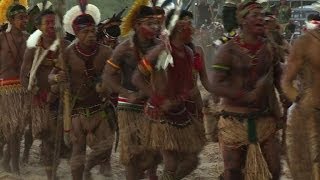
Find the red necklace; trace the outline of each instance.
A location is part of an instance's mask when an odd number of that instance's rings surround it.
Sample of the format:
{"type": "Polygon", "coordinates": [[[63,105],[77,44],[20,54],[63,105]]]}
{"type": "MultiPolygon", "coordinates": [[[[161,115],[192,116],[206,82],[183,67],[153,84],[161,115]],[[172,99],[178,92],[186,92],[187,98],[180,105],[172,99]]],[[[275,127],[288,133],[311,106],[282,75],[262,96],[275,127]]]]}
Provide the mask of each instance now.
{"type": "Polygon", "coordinates": [[[245,54],[251,58],[251,65],[256,65],[258,63],[258,59],[257,57],[259,53],[262,49],[263,44],[264,43],[260,42],[254,45],[249,44],[244,42],[242,38],[240,36],[236,36],[238,37],[235,37],[235,41],[238,45],[244,52],[245,54]]]}
{"type": "Polygon", "coordinates": [[[90,57],[96,54],[97,50],[97,46],[95,46],[94,50],[89,54],[88,54],[84,52],[83,53],[83,49],[82,51],[81,48],[78,44],[78,42],[75,46],[76,51],[80,54],[85,57],[90,57]]]}

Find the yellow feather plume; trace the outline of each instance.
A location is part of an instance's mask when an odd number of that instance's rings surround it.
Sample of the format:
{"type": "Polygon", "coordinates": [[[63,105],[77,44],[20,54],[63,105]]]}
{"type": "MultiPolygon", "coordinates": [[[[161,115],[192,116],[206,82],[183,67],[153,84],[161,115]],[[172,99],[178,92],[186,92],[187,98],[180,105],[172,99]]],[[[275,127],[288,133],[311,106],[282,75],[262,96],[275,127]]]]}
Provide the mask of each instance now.
{"type": "MultiPolygon", "coordinates": [[[[7,20],[6,14],[8,9],[15,1],[16,0],[0,0],[0,24],[2,24],[6,22],[7,20]]],[[[28,4],[28,0],[19,0],[19,4],[20,4],[27,8],[28,4]]]]}
{"type": "Polygon", "coordinates": [[[132,29],[133,27],[137,12],[139,12],[141,6],[143,5],[147,6],[149,4],[149,0],[135,0],[134,4],[132,6],[129,10],[127,15],[123,18],[123,22],[121,24],[121,35],[123,36],[127,36],[132,29]]]}

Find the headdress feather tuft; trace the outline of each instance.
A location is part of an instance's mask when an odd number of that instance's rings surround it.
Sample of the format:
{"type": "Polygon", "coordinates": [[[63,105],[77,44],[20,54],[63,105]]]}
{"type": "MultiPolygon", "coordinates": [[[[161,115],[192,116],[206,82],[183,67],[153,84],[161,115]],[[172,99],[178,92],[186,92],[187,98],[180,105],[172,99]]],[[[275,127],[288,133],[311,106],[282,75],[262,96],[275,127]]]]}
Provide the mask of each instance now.
{"type": "Polygon", "coordinates": [[[14,3],[20,3],[18,4],[22,5],[27,8],[28,4],[28,1],[26,0],[18,0],[20,1],[12,0],[1,0],[0,3],[0,24],[2,24],[6,22],[7,21],[7,17],[6,16],[8,8],[14,3]]]}
{"type": "Polygon", "coordinates": [[[149,0],[135,0],[134,4],[132,6],[129,10],[127,14],[123,19],[123,21],[121,25],[121,32],[122,36],[127,36],[130,32],[132,30],[133,26],[136,16],[136,15],[139,11],[141,7],[141,6],[145,5],[146,7],[149,3],[149,0]]]}
{"type": "MultiPolygon", "coordinates": [[[[65,31],[69,33],[70,34],[75,35],[74,31],[72,27],[72,24],[75,18],[80,15],[83,14],[81,8],[80,10],[80,6],[75,6],[66,12],[66,13],[63,20],[64,27],[65,31]]],[[[95,5],[89,4],[86,6],[86,10],[85,13],[91,15],[95,21],[96,25],[100,22],[101,18],[101,15],[99,10],[95,5]]]]}

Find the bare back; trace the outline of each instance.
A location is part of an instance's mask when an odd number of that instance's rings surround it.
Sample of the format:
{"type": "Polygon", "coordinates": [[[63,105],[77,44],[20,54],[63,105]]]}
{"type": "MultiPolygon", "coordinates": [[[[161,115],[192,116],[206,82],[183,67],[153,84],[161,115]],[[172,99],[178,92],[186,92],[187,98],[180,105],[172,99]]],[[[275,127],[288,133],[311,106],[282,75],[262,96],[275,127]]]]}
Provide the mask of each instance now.
{"type": "Polygon", "coordinates": [[[20,74],[20,68],[22,64],[24,52],[26,48],[26,41],[28,37],[28,34],[24,33],[21,34],[21,36],[15,36],[10,32],[4,32],[0,34],[0,78],[5,78],[3,79],[12,78],[18,78],[20,74]]]}

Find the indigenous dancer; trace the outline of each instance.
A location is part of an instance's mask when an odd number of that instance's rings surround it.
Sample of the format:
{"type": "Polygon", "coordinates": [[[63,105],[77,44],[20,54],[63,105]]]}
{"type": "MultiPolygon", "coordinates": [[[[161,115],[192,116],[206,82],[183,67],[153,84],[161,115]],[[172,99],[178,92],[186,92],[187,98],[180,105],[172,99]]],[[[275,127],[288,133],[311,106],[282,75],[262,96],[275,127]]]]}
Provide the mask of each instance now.
{"type": "MultiPolygon", "coordinates": [[[[109,160],[114,138],[114,131],[110,130],[113,124],[109,122],[108,116],[105,109],[108,104],[104,103],[96,90],[97,84],[101,81],[100,79],[106,59],[110,58],[113,49],[97,44],[96,38],[96,26],[100,20],[100,12],[98,8],[92,4],[88,4],[83,13],[79,6],[72,7],[66,14],[64,18],[64,26],[68,31],[75,35],[77,39],[66,49],[64,59],[67,65],[68,69],[64,71],[59,66],[63,63],[58,61],[58,65],[53,70],[49,77],[50,81],[53,85],[52,87],[56,87],[55,83],[66,82],[66,71],[70,73],[68,76],[72,98],[72,128],[70,132],[72,144],[71,171],[74,180],[81,180],[84,174],[84,179],[90,179],[91,174],[90,171],[93,167],[109,160]],[[86,160],[86,145],[92,149],[86,160]]],[[[54,88],[52,90],[58,93],[58,89],[54,88]]]]}
{"type": "MultiPolygon", "coordinates": [[[[319,70],[319,63],[318,59],[319,53],[318,49],[320,42],[320,30],[319,26],[314,26],[316,29],[308,30],[294,42],[287,62],[287,66],[282,81],[282,87],[287,97],[294,103],[288,110],[287,141],[288,162],[291,173],[294,180],[307,179],[319,179],[319,161],[320,163],[319,154],[319,145],[320,147],[319,138],[320,127],[319,120],[319,91],[320,85],[317,79],[320,75],[319,70]]],[[[314,6],[318,12],[320,12],[319,3],[317,2],[314,6]]]]}
{"type": "MultiPolygon", "coordinates": [[[[44,2],[38,3],[31,8],[28,9],[28,15],[27,32],[31,34],[35,31],[37,30],[35,23],[36,19],[43,10],[52,8],[52,3],[49,1],[47,1],[45,5],[44,2]]],[[[29,157],[29,152],[33,143],[32,127],[31,120],[28,123],[28,124],[24,133],[24,142],[25,146],[23,156],[22,162],[24,163],[28,163],[29,157]]]]}
{"type": "MultiPolygon", "coordinates": [[[[143,121],[143,109],[145,102],[144,96],[131,82],[132,75],[143,55],[147,53],[150,49],[157,48],[157,42],[156,38],[160,33],[164,11],[159,12],[156,8],[145,6],[149,3],[148,0],[137,0],[129,11],[121,25],[122,35],[128,35],[131,30],[134,29],[134,35],[129,39],[121,43],[114,51],[112,58],[108,60],[106,66],[103,78],[103,86],[111,85],[112,91],[119,93],[118,108],[118,114],[120,138],[120,161],[126,168],[126,178],[129,180],[135,180],[140,179],[143,171],[150,168],[156,164],[155,157],[157,153],[149,152],[142,144],[143,140],[142,133],[142,129],[146,126],[146,122],[143,121]],[[119,80],[119,72],[123,76],[119,80]]],[[[156,178],[155,172],[149,174],[150,179],[156,178]]]]}
{"type": "Polygon", "coordinates": [[[254,1],[246,1],[239,4],[237,12],[237,17],[241,32],[239,35],[220,47],[219,51],[212,63],[212,73],[210,76],[214,91],[213,93],[221,97],[221,115],[218,124],[219,132],[219,141],[224,161],[224,170],[223,179],[228,180],[241,179],[250,180],[257,179],[261,180],[280,179],[280,146],[277,136],[277,125],[280,121],[281,114],[278,100],[275,93],[275,84],[279,89],[279,84],[277,84],[281,70],[280,63],[274,58],[272,49],[269,43],[263,38],[264,34],[264,18],[261,11],[262,6],[254,1]]]}
{"type": "MultiPolygon", "coordinates": [[[[19,174],[20,139],[21,135],[23,134],[26,123],[28,110],[27,104],[29,101],[26,90],[21,86],[19,78],[21,65],[23,60],[23,54],[26,47],[26,41],[29,35],[25,33],[27,21],[27,16],[26,9],[23,5],[14,3],[11,6],[7,0],[1,1],[0,7],[1,6],[9,9],[4,9],[4,13],[9,23],[8,29],[0,34],[0,108],[1,120],[0,126],[1,134],[4,135],[5,140],[8,145],[5,153],[3,162],[2,164],[5,170],[19,174]],[[12,168],[10,168],[10,160],[12,164],[12,168]],[[9,8],[4,6],[9,5],[9,8]]],[[[1,152],[3,147],[1,146],[1,152]]]]}
{"type": "MultiPolygon", "coordinates": [[[[145,109],[146,119],[151,124],[142,132],[146,133],[146,146],[154,150],[160,150],[164,163],[164,171],[160,179],[165,180],[182,179],[196,168],[198,163],[198,154],[201,150],[204,144],[205,139],[202,124],[200,121],[192,116],[194,110],[190,108],[189,104],[195,103],[193,98],[198,91],[194,84],[192,71],[194,56],[191,49],[184,44],[191,42],[192,27],[190,19],[190,13],[183,10],[170,37],[170,42],[172,49],[172,54],[174,66],[164,70],[154,70],[153,65],[148,61],[152,62],[158,58],[152,56],[140,56],[141,60],[139,63],[138,69],[133,77],[133,83],[146,94],[150,97],[145,109]],[[149,79],[150,83],[146,82],[146,79],[149,79]]],[[[171,19],[174,15],[174,11],[170,11],[166,20],[166,27],[168,27],[171,19]]],[[[160,50],[169,45],[169,42],[163,42],[160,50]]]]}
{"type": "Polygon", "coordinates": [[[56,121],[58,106],[58,101],[53,95],[50,90],[50,85],[48,82],[48,76],[57,60],[59,52],[59,42],[56,38],[55,28],[55,13],[50,10],[43,10],[36,20],[36,24],[39,29],[34,32],[29,38],[27,42],[27,48],[25,52],[23,63],[21,69],[20,79],[25,87],[34,94],[33,96],[31,112],[32,120],[32,133],[34,137],[42,140],[41,149],[41,158],[45,167],[46,173],[49,180],[57,167],[52,167],[55,145],[56,121]]]}

